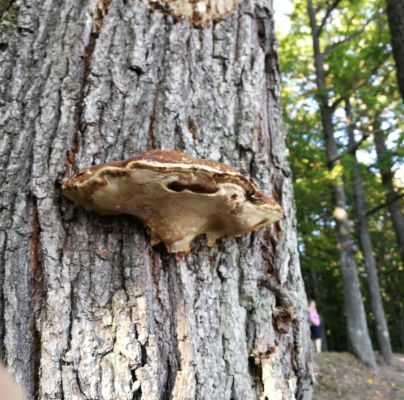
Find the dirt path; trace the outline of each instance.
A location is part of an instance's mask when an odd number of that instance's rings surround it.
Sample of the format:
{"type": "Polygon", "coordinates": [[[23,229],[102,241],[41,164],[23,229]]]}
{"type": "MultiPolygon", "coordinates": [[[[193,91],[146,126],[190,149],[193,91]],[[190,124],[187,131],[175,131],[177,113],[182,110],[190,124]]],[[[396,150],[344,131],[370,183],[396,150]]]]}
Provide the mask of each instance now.
{"type": "Polygon", "coordinates": [[[384,364],[378,359],[380,367],[379,373],[376,375],[371,374],[355,357],[348,353],[322,353],[315,356],[317,367],[317,383],[315,386],[313,400],[404,400],[404,355],[396,354],[393,366],[389,367],[384,364]]]}

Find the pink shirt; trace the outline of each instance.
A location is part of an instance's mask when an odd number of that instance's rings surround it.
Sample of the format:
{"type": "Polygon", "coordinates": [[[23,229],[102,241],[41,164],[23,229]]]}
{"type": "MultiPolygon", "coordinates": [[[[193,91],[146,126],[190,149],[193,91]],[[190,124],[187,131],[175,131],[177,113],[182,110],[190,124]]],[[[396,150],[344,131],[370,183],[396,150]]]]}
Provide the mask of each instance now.
{"type": "Polygon", "coordinates": [[[309,308],[310,318],[310,324],[312,325],[319,326],[320,324],[320,317],[315,307],[311,307],[309,308]]]}

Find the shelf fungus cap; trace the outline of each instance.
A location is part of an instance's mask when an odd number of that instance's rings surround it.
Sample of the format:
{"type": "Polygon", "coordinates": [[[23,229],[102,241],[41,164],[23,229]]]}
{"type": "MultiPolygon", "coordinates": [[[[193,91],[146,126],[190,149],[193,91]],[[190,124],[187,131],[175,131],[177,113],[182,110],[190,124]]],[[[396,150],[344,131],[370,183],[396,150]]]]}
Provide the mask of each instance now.
{"type": "Polygon", "coordinates": [[[219,238],[226,235],[241,235],[280,220],[283,215],[282,209],[271,197],[264,194],[244,176],[231,167],[214,161],[198,159],[178,151],[151,150],[124,161],[112,162],[84,169],[71,178],[64,181],[62,187],[64,195],[80,206],[103,215],[130,214],[141,220],[149,231],[152,245],[163,242],[170,253],[185,252],[190,251],[190,243],[197,235],[206,234],[210,246],[219,238]]]}

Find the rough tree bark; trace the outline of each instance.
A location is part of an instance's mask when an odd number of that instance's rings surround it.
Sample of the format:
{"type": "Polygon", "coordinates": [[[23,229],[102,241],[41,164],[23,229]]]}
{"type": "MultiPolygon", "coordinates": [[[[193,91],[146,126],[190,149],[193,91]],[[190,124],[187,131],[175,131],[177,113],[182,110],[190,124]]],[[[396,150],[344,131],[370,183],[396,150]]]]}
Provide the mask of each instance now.
{"type": "Polygon", "coordinates": [[[391,346],[389,331],[384,310],[377,270],[376,261],[373,255],[373,249],[368,222],[365,195],[362,179],[356,155],[356,143],[354,135],[354,127],[350,102],[348,98],[345,106],[348,125],[349,147],[353,149],[352,154],[352,170],[353,190],[357,215],[359,237],[366,270],[371,306],[376,327],[376,332],[377,340],[380,352],[387,365],[391,365],[393,358],[393,354],[391,346]]]}
{"type": "MultiPolygon", "coordinates": [[[[337,243],[340,255],[340,264],[344,290],[344,298],[347,322],[348,336],[354,354],[365,364],[376,371],[377,367],[368,330],[363,301],[361,295],[351,233],[352,224],[347,211],[346,196],[342,176],[334,179],[331,189],[334,209],[333,213],[335,222],[337,243]]],[[[335,110],[329,103],[329,96],[324,65],[324,55],[320,47],[320,25],[316,19],[317,15],[311,0],[307,0],[307,6],[312,36],[314,60],[316,75],[316,81],[318,93],[317,97],[321,116],[325,146],[326,158],[328,169],[332,172],[338,171],[340,164],[337,146],[334,135],[333,117],[335,110]]]]}
{"type": "Polygon", "coordinates": [[[374,132],[374,139],[376,150],[379,169],[382,179],[382,183],[386,192],[386,203],[392,221],[397,243],[403,265],[404,267],[404,215],[401,208],[401,199],[395,189],[394,182],[393,162],[392,161],[391,155],[386,145],[384,134],[380,126],[380,121],[376,121],[374,132]]]}
{"type": "Polygon", "coordinates": [[[387,7],[386,7],[388,19],[390,30],[393,53],[396,65],[398,85],[402,98],[404,102],[404,39],[403,41],[404,33],[404,2],[401,0],[387,0],[387,7]]]}
{"type": "Polygon", "coordinates": [[[265,399],[310,399],[312,382],[311,351],[304,290],[298,260],[290,170],[285,157],[284,136],[280,121],[278,63],[271,1],[209,2],[218,5],[213,23],[203,11],[203,3],[185,2],[185,17],[167,2],[144,2],[137,0],[42,1],[24,0],[10,3],[1,18],[8,28],[1,31],[0,44],[0,183],[1,187],[0,222],[1,289],[0,356],[31,399],[265,399]],[[243,237],[222,239],[215,248],[208,248],[203,237],[196,240],[193,251],[180,261],[160,247],[151,248],[143,227],[129,216],[103,217],[75,208],[60,192],[62,178],[91,164],[128,157],[150,148],[177,149],[234,165],[275,196],[286,212],[282,222],[243,237]]]}

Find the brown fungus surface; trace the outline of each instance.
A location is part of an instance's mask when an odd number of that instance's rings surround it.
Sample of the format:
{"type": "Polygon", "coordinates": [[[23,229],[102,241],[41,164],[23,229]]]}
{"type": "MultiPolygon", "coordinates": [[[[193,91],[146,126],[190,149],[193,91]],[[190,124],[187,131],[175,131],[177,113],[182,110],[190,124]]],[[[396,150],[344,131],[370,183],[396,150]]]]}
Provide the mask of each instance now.
{"type": "Polygon", "coordinates": [[[219,238],[226,235],[238,235],[255,230],[263,226],[280,220],[283,215],[282,209],[271,197],[264,194],[246,178],[230,166],[209,160],[198,159],[178,151],[151,150],[128,160],[107,163],[85,169],[63,182],[63,193],[76,204],[103,215],[130,214],[140,219],[147,226],[151,239],[152,245],[163,242],[170,253],[189,252],[191,242],[197,235],[206,234],[210,246],[219,238]]]}

